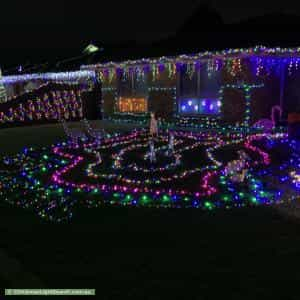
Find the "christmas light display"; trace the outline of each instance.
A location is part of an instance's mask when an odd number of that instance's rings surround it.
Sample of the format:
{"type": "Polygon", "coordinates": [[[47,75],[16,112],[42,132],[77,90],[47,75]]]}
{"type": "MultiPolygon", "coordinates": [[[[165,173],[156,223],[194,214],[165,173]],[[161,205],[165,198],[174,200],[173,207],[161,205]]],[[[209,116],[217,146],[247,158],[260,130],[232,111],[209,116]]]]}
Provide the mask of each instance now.
{"type": "MultiPolygon", "coordinates": [[[[222,107],[218,108],[215,104],[210,104],[206,107],[193,102],[195,97],[191,97],[192,105],[188,105],[189,98],[185,103],[181,103],[181,93],[180,82],[182,82],[182,78],[193,78],[205,65],[207,74],[222,71],[222,82],[220,82],[223,86],[230,85],[241,86],[240,82],[245,81],[245,85],[251,86],[253,82],[264,82],[267,76],[271,75],[271,72],[284,77],[287,70],[289,74],[298,70],[300,55],[300,48],[268,48],[261,46],[247,49],[229,49],[222,51],[207,51],[202,53],[187,55],[179,55],[175,57],[165,57],[135,60],[120,62],[111,62],[87,66],[82,66],[82,70],[92,70],[100,74],[102,79],[108,78],[110,73],[117,74],[123,73],[130,74],[139,78],[144,81],[146,86],[153,85],[148,90],[148,95],[151,89],[155,89],[156,84],[161,85],[165,82],[160,81],[161,77],[173,87],[159,87],[158,90],[169,89],[175,88],[176,97],[175,95],[173,110],[169,112],[177,119],[179,118],[178,114],[182,115],[205,114],[219,114],[223,109],[222,107]],[[198,110],[202,108],[206,108],[203,112],[198,110]]],[[[134,122],[137,118],[125,118],[115,115],[107,117],[118,122],[134,122]]],[[[241,125],[244,127],[249,127],[250,116],[247,106],[244,119],[241,125]]],[[[251,96],[249,91],[241,87],[245,94],[246,105],[249,105],[251,96]]],[[[188,122],[186,117],[183,121],[172,120],[173,123],[177,122],[178,125],[188,122]]],[[[201,122],[195,122],[201,124],[193,125],[190,127],[203,128],[201,122]]],[[[138,123],[145,124],[145,121],[137,119],[138,123]]],[[[224,107],[224,101],[217,99],[224,107]]],[[[219,94],[222,99],[222,86],[219,94]]],[[[117,86],[117,80],[112,83],[117,86]]],[[[198,83],[197,92],[200,87],[200,83],[198,83]]],[[[256,115],[252,117],[256,120],[256,115]]],[[[209,127],[209,125],[204,125],[204,127],[209,127]]]]}
{"type": "Polygon", "coordinates": [[[151,163],[157,162],[156,161],[156,154],[154,146],[154,142],[152,138],[149,143],[150,150],[148,156],[151,163]]]}
{"type": "Polygon", "coordinates": [[[92,128],[92,127],[89,121],[85,118],[82,120],[81,121],[88,135],[92,138],[100,145],[101,141],[107,134],[103,129],[96,128],[92,128]]]}
{"type": "MultiPolygon", "coordinates": [[[[273,115],[271,129],[261,134],[262,126],[250,128],[252,91],[265,85],[240,82],[240,77],[245,70],[244,59],[249,60],[259,82],[272,71],[281,72],[287,67],[290,75],[297,69],[300,57],[300,48],[290,49],[257,47],[249,49],[236,49],[214,52],[206,52],[194,55],[182,55],[171,58],[145,59],[132,61],[84,66],[80,72],[59,74],[39,74],[2,78],[5,83],[41,79],[54,82],[61,80],[71,83],[92,80],[97,76],[104,84],[102,94],[112,94],[115,101],[114,115],[107,117],[115,121],[129,122],[138,120],[138,124],[149,126],[148,100],[151,93],[160,92],[166,93],[173,103],[173,120],[162,120],[161,127],[151,131],[153,138],[146,129],[109,136],[105,134],[89,135],[90,139],[75,139],[69,134],[70,141],[39,149],[26,149],[15,157],[4,157],[0,162],[0,198],[14,205],[33,209],[40,217],[59,222],[72,218],[74,206],[95,207],[108,206],[194,208],[207,210],[262,205],[271,205],[299,199],[300,179],[300,165],[299,144],[288,139],[286,134],[274,127],[273,115]],[[181,97],[175,86],[180,71],[190,78],[206,64],[208,77],[226,67],[231,84],[220,85],[219,98],[181,97]],[[245,98],[245,109],[241,124],[231,125],[221,125],[225,103],[225,91],[229,89],[242,91],[245,98]],[[151,83],[144,97],[121,98],[116,84],[117,79],[151,83]],[[172,82],[171,87],[155,86],[166,75],[172,82]],[[192,129],[187,131],[174,130],[177,126],[192,129]]],[[[63,91],[55,90],[0,112],[0,122],[21,122],[47,119],[52,120],[82,118],[81,89],[63,91]]],[[[88,127],[88,133],[93,131],[88,127]]]]}
{"type": "Polygon", "coordinates": [[[288,141],[286,134],[280,133],[271,135],[261,134],[251,134],[247,136],[237,133],[216,134],[174,131],[174,155],[180,155],[181,164],[174,164],[174,156],[168,157],[164,154],[169,145],[169,132],[161,132],[155,144],[156,161],[152,161],[154,171],[146,172],[148,161],[143,159],[149,148],[149,135],[146,130],[134,130],[133,132],[123,135],[118,134],[102,140],[100,146],[95,140],[76,144],[69,142],[38,150],[26,149],[15,157],[4,157],[0,163],[1,176],[0,197],[12,204],[32,209],[41,217],[58,222],[70,219],[73,215],[73,209],[75,205],[91,207],[109,206],[170,207],[190,207],[208,210],[219,208],[227,208],[262,205],[268,205],[294,200],[299,197],[294,180],[298,181],[299,162],[293,155],[299,156],[294,150],[293,142],[288,141]],[[236,152],[236,156],[247,161],[247,172],[243,174],[243,180],[233,180],[230,172],[224,172],[226,165],[224,151],[236,152]],[[291,158],[287,158],[287,163],[280,163],[282,167],[278,168],[278,175],[272,171],[277,165],[271,158],[273,149],[277,149],[281,145],[291,150],[291,158]],[[283,174],[290,176],[290,184],[278,185],[279,189],[270,184],[275,180],[280,181],[283,174]],[[200,159],[192,170],[197,152],[200,159]],[[132,164],[133,157],[138,168],[135,170],[132,164]],[[119,160],[120,168],[114,163],[119,160]],[[186,179],[181,186],[182,178],[186,179]],[[241,148],[245,152],[238,152],[241,148]],[[136,160],[139,155],[142,159],[136,160]]]}
{"type": "Polygon", "coordinates": [[[224,170],[224,175],[228,177],[229,177],[232,182],[244,182],[247,172],[248,172],[247,167],[248,167],[247,160],[249,160],[249,156],[243,151],[238,151],[239,155],[239,159],[237,160],[230,161],[226,166],[224,170]]]}
{"type": "MultiPolygon", "coordinates": [[[[12,96],[8,97],[7,102],[10,101],[18,99],[18,98],[30,93],[35,94],[37,94],[39,91],[53,83],[56,85],[63,85],[67,86],[69,85],[70,87],[76,85],[80,85],[80,82],[75,81],[70,82],[56,81],[50,81],[52,82],[48,82],[42,83],[37,86],[33,89],[31,90],[25,89],[21,92],[20,93],[16,93],[12,96]]],[[[11,85],[14,85],[15,82],[12,82],[11,85]]]]}
{"type": "Polygon", "coordinates": [[[143,98],[126,98],[120,97],[118,101],[118,111],[122,113],[142,113],[147,112],[147,99],[143,98]]]}
{"type": "Polygon", "coordinates": [[[20,103],[14,108],[9,108],[7,112],[0,111],[0,123],[6,123],[21,122],[39,120],[52,120],[69,119],[82,118],[83,116],[81,94],[80,90],[68,90],[62,91],[56,90],[58,91],[50,91],[49,93],[45,93],[42,98],[38,97],[34,100],[29,100],[25,103],[20,103]]]}
{"type": "MultiPolygon", "coordinates": [[[[267,48],[263,46],[255,46],[257,47],[247,49],[243,48],[235,49],[228,49],[220,51],[207,51],[200,53],[196,54],[184,55],[179,55],[175,57],[163,57],[151,59],[147,59],[131,60],[123,62],[109,62],[101,64],[81,66],[81,70],[93,70],[101,68],[117,68],[122,69],[126,67],[139,65],[146,69],[144,65],[163,64],[167,64],[171,65],[180,62],[192,62],[200,60],[214,59],[218,60],[227,59],[233,60],[242,57],[256,57],[263,56],[276,57],[276,55],[284,56],[289,57],[293,56],[295,57],[300,56],[300,48],[267,48]]],[[[234,61],[234,64],[238,64],[238,62],[234,61]]]]}
{"type": "MultiPolygon", "coordinates": [[[[127,79],[134,78],[139,78],[139,80],[145,82],[145,86],[151,85],[153,86],[148,88],[148,93],[155,89],[156,84],[162,85],[164,83],[159,79],[169,80],[168,83],[172,87],[165,87],[161,86],[156,89],[162,92],[168,89],[174,89],[173,102],[173,110],[169,113],[173,115],[174,119],[167,122],[188,127],[189,123],[188,118],[181,119],[180,116],[198,114],[206,114],[210,115],[217,114],[221,114],[223,118],[227,117],[222,114],[224,103],[223,94],[223,89],[227,86],[232,85],[232,88],[237,88],[244,91],[246,103],[246,109],[244,119],[240,126],[248,128],[251,118],[250,106],[251,92],[254,86],[253,82],[263,82],[272,72],[284,78],[286,70],[291,76],[293,72],[298,70],[300,55],[300,48],[268,48],[261,46],[257,46],[249,49],[228,49],[221,51],[208,51],[200,53],[187,55],[179,55],[175,57],[165,57],[124,61],[125,62],[111,62],[81,67],[82,70],[91,70],[96,72],[103,82],[112,83],[112,81],[106,81],[111,77],[117,79],[120,74],[125,74],[127,79]],[[214,103],[203,106],[193,102],[196,97],[189,99],[181,99],[181,87],[182,78],[192,79],[195,74],[199,75],[204,66],[209,78],[216,72],[222,71],[222,86],[220,90],[220,99],[216,99],[221,106],[215,105],[214,103]],[[188,105],[189,101],[193,104],[188,105]],[[245,83],[241,83],[244,79],[245,83]],[[250,87],[250,91],[246,86],[250,87]]],[[[107,116],[109,120],[128,123],[137,121],[140,125],[148,122],[134,117],[123,117],[116,115],[107,116]]],[[[199,121],[193,122],[190,127],[199,128],[208,128],[213,124],[219,125],[214,121],[209,121],[205,124],[199,121]]],[[[118,88],[115,89],[117,104],[118,98],[118,88]]],[[[118,86],[118,80],[113,81],[114,86],[118,86]]],[[[201,84],[197,81],[197,92],[201,84]]],[[[281,80],[281,92],[283,84],[281,80]]],[[[252,117],[256,120],[256,115],[252,117]]],[[[105,89],[110,89],[105,86],[105,89]]]]}
{"type": "Polygon", "coordinates": [[[4,84],[9,84],[23,82],[28,82],[34,80],[41,80],[47,82],[62,82],[66,83],[67,82],[71,83],[80,81],[81,80],[86,81],[91,78],[93,81],[96,76],[95,72],[90,70],[80,70],[82,71],[68,72],[50,73],[28,74],[21,75],[3,76],[1,82],[4,84]]]}
{"type": "Polygon", "coordinates": [[[4,103],[7,102],[7,95],[5,87],[2,81],[2,71],[0,68],[0,103],[4,103]]]}
{"type": "Polygon", "coordinates": [[[224,91],[226,89],[239,89],[243,91],[244,92],[245,102],[245,108],[246,106],[244,120],[242,126],[247,127],[249,127],[250,118],[251,110],[251,93],[253,89],[261,88],[265,85],[261,84],[256,85],[254,84],[229,84],[222,86],[219,91],[219,99],[220,103],[223,103],[224,91]]]}
{"type": "Polygon", "coordinates": [[[151,59],[147,59],[131,60],[123,62],[109,62],[100,64],[81,66],[81,70],[96,70],[101,74],[100,77],[102,81],[110,77],[110,73],[127,73],[133,69],[139,73],[152,72],[152,79],[157,79],[160,73],[168,70],[169,79],[173,79],[176,73],[180,70],[182,65],[186,64],[186,71],[190,78],[193,76],[194,72],[198,71],[201,64],[207,62],[207,72],[209,76],[214,72],[219,70],[223,67],[227,68],[232,77],[235,77],[243,71],[242,59],[249,59],[253,66],[256,76],[268,75],[274,69],[276,73],[280,72],[281,65],[287,68],[290,76],[293,70],[298,70],[300,55],[300,48],[269,48],[262,46],[257,46],[253,48],[228,49],[221,51],[207,51],[197,54],[183,55],[179,55],[175,57],[163,57],[151,59]]]}
{"type": "Polygon", "coordinates": [[[169,156],[170,156],[174,154],[174,134],[171,132],[170,131],[169,137],[168,150],[167,148],[166,155],[169,156]]]}
{"type": "MultiPolygon", "coordinates": [[[[241,84],[228,84],[220,87],[218,99],[197,99],[193,98],[187,99],[183,99],[179,101],[179,107],[177,107],[176,91],[174,94],[173,98],[175,111],[173,120],[162,120],[163,126],[165,127],[178,126],[182,127],[204,129],[214,128],[224,131],[233,127],[232,125],[220,125],[221,116],[224,103],[224,90],[229,89],[241,90],[245,98],[245,111],[243,121],[241,126],[235,126],[237,131],[243,131],[243,128],[249,128],[251,116],[251,94],[254,89],[262,88],[264,84],[249,84],[243,83],[241,84]],[[188,115],[198,114],[197,118],[188,115]],[[200,115],[203,115],[211,115],[210,117],[200,115]]],[[[134,115],[119,115],[115,114],[107,118],[111,121],[123,123],[137,123],[144,125],[148,123],[148,118],[146,115],[142,118],[138,118],[134,115]]],[[[157,88],[157,91],[176,90],[176,88],[167,89],[157,88]]],[[[262,126],[259,126],[255,129],[261,130],[262,126]]],[[[155,90],[153,87],[151,90],[155,90]]]]}
{"type": "Polygon", "coordinates": [[[65,120],[65,119],[62,118],[61,121],[64,131],[66,135],[72,142],[72,143],[76,145],[78,142],[82,141],[87,140],[87,138],[86,134],[82,131],[78,129],[74,128],[69,128],[65,120]]]}
{"type": "Polygon", "coordinates": [[[292,182],[294,183],[297,188],[300,188],[300,173],[298,170],[298,174],[296,171],[292,171],[290,174],[291,178],[292,178],[292,182]]]}
{"type": "Polygon", "coordinates": [[[216,115],[220,113],[222,104],[220,100],[216,99],[209,99],[205,98],[195,99],[191,98],[193,99],[184,99],[180,100],[180,106],[179,110],[180,114],[188,114],[195,115],[199,114],[208,115],[216,115]]]}
{"type": "Polygon", "coordinates": [[[267,119],[263,119],[259,120],[253,124],[254,129],[255,128],[258,128],[262,130],[263,132],[267,133],[271,133],[274,127],[274,123],[271,120],[267,119]]]}
{"type": "Polygon", "coordinates": [[[158,134],[158,121],[155,116],[155,114],[151,112],[150,115],[150,126],[149,131],[151,136],[157,136],[158,134]]]}

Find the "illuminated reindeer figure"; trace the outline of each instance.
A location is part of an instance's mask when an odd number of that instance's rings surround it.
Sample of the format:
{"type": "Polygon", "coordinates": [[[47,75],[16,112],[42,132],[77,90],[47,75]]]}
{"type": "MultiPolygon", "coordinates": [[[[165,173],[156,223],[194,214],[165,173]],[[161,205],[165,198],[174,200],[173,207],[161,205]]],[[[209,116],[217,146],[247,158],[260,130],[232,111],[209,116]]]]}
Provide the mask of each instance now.
{"type": "Polygon", "coordinates": [[[65,120],[63,119],[61,119],[61,121],[64,131],[67,136],[67,137],[71,139],[72,143],[77,144],[78,144],[79,141],[82,141],[87,139],[86,135],[80,130],[76,128],[69,128],[65,120]]]}
{"type": "Polygon", "coordinates": [[[91,127],[91,125],[87,119],[83,119],[82,122],[89,136],[93,138],[97,143],[99,146],[101,139],[103,139],[104,138],[106,134],[104,130],[102,129],[95,129],[91,127]]]}

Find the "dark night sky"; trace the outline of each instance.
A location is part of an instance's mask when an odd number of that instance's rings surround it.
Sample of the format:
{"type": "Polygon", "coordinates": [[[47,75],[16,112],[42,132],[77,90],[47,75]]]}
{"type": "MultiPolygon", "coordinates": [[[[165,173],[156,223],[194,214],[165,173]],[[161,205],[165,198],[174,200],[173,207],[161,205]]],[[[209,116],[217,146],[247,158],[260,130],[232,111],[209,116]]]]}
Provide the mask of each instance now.
{"type": "MultiPolygon", "coordinates": [[[[19,0],[11,0],[4,4],[6,13],[2,15],[0,21],[3,29],[15,32],[18,23],[22,32],[27,30],[38,32],[43,32],[43,28],[50,32],[59,27],[62,26],[64,32],[70,33],[72,26],[74,30],[71,40],[61,40],[62,45],[69,45],[73,38],[79,37],[81,39],[84,32],[89,33],[93,33],[97,32],[99,38],[108,41],[118,41],[132,39],[136,39],[140,41],[156,39],[172,33],[176,28],[193,10],[201,1],[193,0],[188,0],[184,1],[184,6],[177,7],[173,5],[174,1],[151,0],[151,6],[142,1],[87,1],[88,6],[82,6],[83,1],[78,2],[62,0],[36,1],[29,0],[22,2],[19,0]],[[35,25],[40,27],[40,30],[31,28],[35,25]]],[[[14,44],[19,43],[14,39],[14,44]]]]}
{"type": "MultiPolygon", "coordinates": [[[[38,56],[39,60],[47,59],[50,54],[62,58],[68,54],[75,55],[90,41],[117,42],[129,40],[136,40],[140,42],[150,42],[174,34],[178,28],[184,21],[197,7],[202,0],[186,0],[178,2],[173,0],[154,0],[150,2],[142,1],[82,1],[54,0],[37,1],[29,0],[25,1],[11,0],[1,4],[1,16],[0,20],[2,40],[0,48],[0,64],[5,66],[20,62],[28,59],[32,60],[34,56],[38,56]]],[[[284,0],[285,10],[275,1],[271,4],[265,4],[260,0],[245,1],[231,0],[211,0],[212,4],[221,15],[225,23],[235,22],[245,18],[278,11],[295,13],[294,1],[284,0]]]]}

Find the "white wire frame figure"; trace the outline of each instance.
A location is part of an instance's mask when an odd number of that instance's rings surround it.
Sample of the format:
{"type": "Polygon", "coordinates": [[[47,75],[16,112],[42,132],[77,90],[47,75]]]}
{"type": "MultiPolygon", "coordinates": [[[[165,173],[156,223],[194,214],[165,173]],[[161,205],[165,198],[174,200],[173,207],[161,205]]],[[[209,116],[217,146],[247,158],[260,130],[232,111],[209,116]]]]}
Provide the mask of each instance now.
{"type": "Polygon", "coordinates": [[[78,144],[80,140],[81,141],[87,140],[87,137],[84,132],[77,128],[69,128],[65,119],[61,119],[60,121],[61,121],[64,131],[68,138],[75,144],[78,144]]]}
{"type": "Polygon", "coordinates": [[[153,139],[151,139],[149,143],[150,150],[149,153],[149,158],[151,163],[156,162],[156,155],[154,143],[153,139]]]}
{"type": "Polygon", "coordinates": [[[271,133],[274,127],[274,123],[271,120],[267,119],[262,119],[258,121],[253,125],[254,128],[258,128],[263,130],[264,133],[271,133]]]}
{"type": "Polygon", "coordinates": [[[103,139],[104,138],[106,134],[104,130],[102,129],[96,129],[92,128],[91,124],[90,123],[87,119],[83,119],[82,122],[83,123],[86,130],[89,136],[93,138],[97,143],[98,144],[100,144],[101,139],[103,139]]]}
{"type": "Polygon", "coordinates": [[[168,149],[165,154],[167,156],[172,156],[170,155],[174,154],[174,135],[171,131],[169,134],[169,136],[168,149]]]}

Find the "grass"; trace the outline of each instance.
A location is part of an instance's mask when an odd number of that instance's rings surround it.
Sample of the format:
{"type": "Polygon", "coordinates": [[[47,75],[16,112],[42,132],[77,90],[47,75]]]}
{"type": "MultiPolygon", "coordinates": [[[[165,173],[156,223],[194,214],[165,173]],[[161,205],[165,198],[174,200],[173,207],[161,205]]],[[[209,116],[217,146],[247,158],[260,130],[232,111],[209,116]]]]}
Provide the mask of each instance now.
{"type": "MultiPolygon", "coordinates": [[[[300,280],[300,228],[298,223],[281,215],[272,208],[253,208],[225,211],[205,212],[194,209],[159,209],[134,209],[122,208],[84,209],[77,211],[71,224],[59,225],[45,223],[26,210],[2,206],[0,210],[0,250],[21,266],[15,273],[9,272],[9,265],[0,264],[0,286],[8,288],[96,288],[97,299],[246,299],[299,299],[298,285],[300,280]]],[[[0,130],[0,145],[2,154],[15,153],[25,146],[44,146],[64,138],[63,133],[58,125],[0,130]]],[[[117,130],[119,125],[103,124],[107,130],[117,130]]]]}
{"type": "MultiPolygon", "coordinates": [[[[36,147],[40,147],[47,146],[65,139],[65,135],[62,126],[59,124],[52,124],[48,125],[44,125],[32,127],[31,126],[21,127],[17,127],[5,129],[0,129],[0,155],[9,155],[14,154],[22,150],[22,148],[32,146],[36,147]]],[[[125,131],[134,128],[134,126],[129,124],[122,125],[115,124],[105,121],[93,121],[92,126],[104,128],[109,132],[120,131],[125,131]]],[[[70,127],[81,127],[81,123],[71,123],[70,127]]]]}

